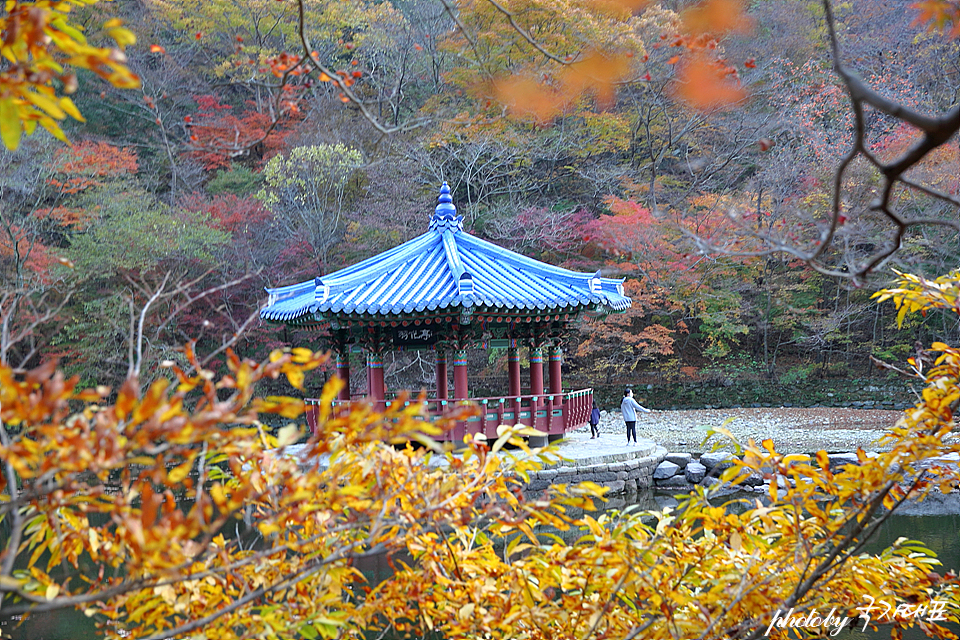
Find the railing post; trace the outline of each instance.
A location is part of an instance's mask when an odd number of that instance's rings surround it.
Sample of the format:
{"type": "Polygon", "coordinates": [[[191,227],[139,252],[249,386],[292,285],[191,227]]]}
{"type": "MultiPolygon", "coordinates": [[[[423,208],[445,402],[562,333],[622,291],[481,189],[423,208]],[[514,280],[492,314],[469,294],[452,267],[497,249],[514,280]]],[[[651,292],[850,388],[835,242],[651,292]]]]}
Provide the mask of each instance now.
{"type": "Polygon", "coordinates": [[[480,427],[478,432],[486,436],[486,422],[488,399],[484,398],[479,403],[481,412],[480,419],[480,427]]]}
{"type": "Polygon", "coordinates": [[[546,398],[546,402],[544,403],[546,416],[546,432],[551,434],[552,426],[552,418],[554,402],[554,395],[548,395],[546,398]]]}

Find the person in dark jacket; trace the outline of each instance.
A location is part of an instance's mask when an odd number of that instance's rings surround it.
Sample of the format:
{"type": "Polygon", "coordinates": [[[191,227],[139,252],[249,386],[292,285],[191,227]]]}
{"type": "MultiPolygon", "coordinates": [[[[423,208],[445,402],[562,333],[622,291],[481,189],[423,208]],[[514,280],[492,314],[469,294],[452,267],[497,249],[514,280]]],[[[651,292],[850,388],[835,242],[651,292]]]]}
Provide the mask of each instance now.
{"type": "Polygon", "coordinates": [[[631,437],[633,443],[637,443],[636,432],[637,410],[650,414],[651,410],[644,407],[637,402],[633,397],[633,390],[628,388],[624,393],[624,397],[621,404],[621,410],[623,418],[625,422],[627,433],[627,443],[631,443],[631,437]]]}
{"type": "Polygon", "coordinates": [[[594,400],[589,422],[590,422],[591,432],[591,439],[599,437],[599,430],[598,425],[601,417],[600,410],[594,398],[594,400]]]}

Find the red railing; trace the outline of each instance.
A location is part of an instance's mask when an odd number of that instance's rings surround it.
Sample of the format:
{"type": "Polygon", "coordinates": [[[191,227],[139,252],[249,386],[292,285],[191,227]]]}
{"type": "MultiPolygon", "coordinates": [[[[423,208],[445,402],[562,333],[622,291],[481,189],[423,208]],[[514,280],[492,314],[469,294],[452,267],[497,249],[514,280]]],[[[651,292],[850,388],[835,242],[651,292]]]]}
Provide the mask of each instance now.
{"type": "MultiPolygon", "coordinates": [[[[497,427],[502,424],[520,424],[531,426],[554,437],[562,435],[588,423],[593,401],[593,389],[584,389],[560,394],[485,397],[469,399],[480,409],[480,414],[460,422],[441,439],[454,440],[463,440],[464,435],[482,433],[489,439],[494,440],[497,436],[497,427]]],[[[427,399],[428,414],[436,418],[448,412],[460,401],[450,400],[427,399]]],[[[307,413],[307,422],[312,431],[316,428],[319,399],[305,399],[306,404],[313,406],[307,413]]],[[[345,401],[335,401],[334,405],[346,405],[345,401]]],[[[407,405],[416,400],[406,400],[407,405]]]]}

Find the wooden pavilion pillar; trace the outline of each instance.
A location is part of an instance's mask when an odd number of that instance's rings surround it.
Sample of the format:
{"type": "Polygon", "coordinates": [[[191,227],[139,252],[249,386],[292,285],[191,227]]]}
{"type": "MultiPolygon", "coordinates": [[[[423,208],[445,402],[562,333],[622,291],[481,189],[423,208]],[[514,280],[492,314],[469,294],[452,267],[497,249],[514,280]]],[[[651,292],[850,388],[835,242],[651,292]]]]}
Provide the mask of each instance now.
{"type": "Polygon", "coordinates": [[[336,375],[344,383],[338,394],[338,400],[349,402],[351,397],[350,382],[349,351],[349,345],[346,348],[342,349],[337,353],[336,360],[336,375]]]}
{"type": "Polygon", "coordinates": [[[562,381],[561,377],[562,353],[562,348],[558,342],[551,346],[549,358],[549,393],[555,395],[562,394],[562,381]]]}
{"type": "Polygon", "coordinates": [[[520,368],[519,351],[516,345],[516,341],[512,340],[508,350],[508,395],[515,398],[521,395],[521,375],[520,368]]]}
{"type": "Polygon", "coordinates": [[[534,396],[542,396],[544,391],[543,358],[542,347],[537,346],[530,349],[530,393],[534,396]]]}
{"type": "Polygon", "coordinates": [[[367,351],[368,394],[379,411],[385,408],[385,393],[383,363],[383,358],[382,354],[367,351]]]}
{"type": "Polygon", "coordinates": [[[469,398],[468,389],[467,363],[466,349],[459,349],[454,352],[453,368],[454,370],[454,400],[466,400],[469,398]]]}
{"type": "Polygon", "coordinates": [[[444,350],[436,350],[436,396],[438,400],[443,400],[448,398],[448,375],[446,354],[444,350]]]}

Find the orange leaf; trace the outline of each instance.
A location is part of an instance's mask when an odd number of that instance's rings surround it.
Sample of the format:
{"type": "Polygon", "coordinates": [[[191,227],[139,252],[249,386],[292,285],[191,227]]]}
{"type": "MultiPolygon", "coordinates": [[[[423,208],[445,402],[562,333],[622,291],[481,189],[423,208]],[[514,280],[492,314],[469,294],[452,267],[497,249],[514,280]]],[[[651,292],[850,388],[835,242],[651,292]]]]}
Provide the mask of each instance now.
{"type": "Polygon", "coordinates": [[[649,5],[649,0],[592,0],[597,11],[616,18],[624,19],[627,17],[638,13],[649,5]]]}
{"type": "Polygon", "coordinates": [[[118,392],[117,398],[114,406],[116,418],[124,421],[136,404],[139,394],[139,389],[137,384],[133,378],[128,378],[123,384],[118,392]]]}
{"type": "Polygon", "coordinates": [[[584,59],[565,68],[561,78],[564,88],[573,97],[586,92],[595,93],[598,104],[603,107],[613,106],[615,94],[615,84],[630,73],[630,65],[628,59],[623,55],[616,54],[612,55],[601,52],[596,52],[587,55],[584,59]]]}
{"type": "Polygon", "coordinates": [[[750,19],[743,15],[740,0],[707,0],[707,1],[684,12],[682,18],[687,30],[691,33],[696,34],[712,33],[717,34],[725,34],[731,32],[742,32],[748,30],[751,25],[750,19]]]}
{"type": "Polygon", "coordinates": [[[515,76],[495,82],[494,93],[498,101],[505,105],[514,116],[521,118],[528,118],[540,123],[548,122],[558,115],[562,111],[563,99],[555,90],[528,77],[515,76]]]}
{"type": "Polygon", "coordinates": [[[695,108],[706,110],[724,107],[742,100],[746,95],[738,81],[734,80],[724,67],[718,63],[709,61],[700,55],[684,64],[673,87],[674,95],[695,108]]]}

